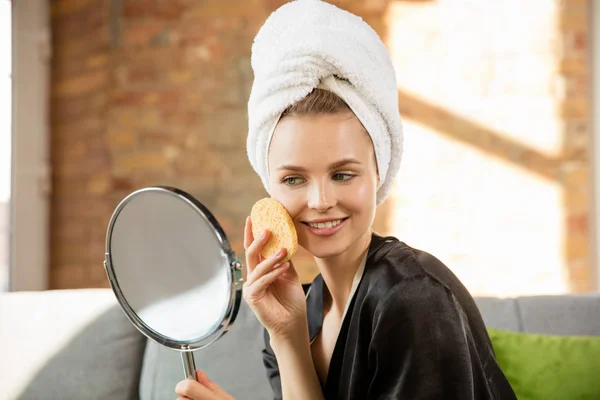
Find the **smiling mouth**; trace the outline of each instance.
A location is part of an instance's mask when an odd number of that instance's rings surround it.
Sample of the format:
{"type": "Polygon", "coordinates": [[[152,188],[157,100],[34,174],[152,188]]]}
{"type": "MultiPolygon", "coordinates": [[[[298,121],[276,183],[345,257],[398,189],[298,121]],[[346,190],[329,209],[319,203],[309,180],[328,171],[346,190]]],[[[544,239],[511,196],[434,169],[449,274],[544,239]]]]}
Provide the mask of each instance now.
{"type": "Polygon", "coordinates": [[[314,229],[324,229],[333,228],[337,226],[347,219],[348,219],[348,217],[340,219],[331,221],[315,223],[303,222],[302,223],[314,229]]]}

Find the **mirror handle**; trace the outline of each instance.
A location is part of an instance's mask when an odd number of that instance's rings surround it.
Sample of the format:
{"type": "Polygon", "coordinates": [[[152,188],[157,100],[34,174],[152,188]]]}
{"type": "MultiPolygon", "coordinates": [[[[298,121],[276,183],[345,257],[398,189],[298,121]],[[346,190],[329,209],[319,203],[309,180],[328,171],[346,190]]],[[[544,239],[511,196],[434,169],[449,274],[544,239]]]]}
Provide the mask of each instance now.
{"type": "Polygon", "coordinates": [[[189,379],[196,380],[196,369],[194,356],[192,351],[187,350],[181,352],[184,370],[185,379],[189,379]]]}

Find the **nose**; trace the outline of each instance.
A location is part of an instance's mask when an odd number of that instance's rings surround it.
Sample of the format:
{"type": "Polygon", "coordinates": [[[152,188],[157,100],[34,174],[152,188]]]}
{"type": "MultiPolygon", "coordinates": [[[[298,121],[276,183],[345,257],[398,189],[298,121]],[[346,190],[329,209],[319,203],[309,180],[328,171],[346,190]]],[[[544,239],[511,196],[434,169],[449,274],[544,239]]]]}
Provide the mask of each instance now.
{"type": "Polygon", "coordinates": [[[308,207],[320,212],[324,212],[335,206],[336,202],[335,197],[335,193],[333,189],[328,182],[315,182],[312,186],[309,192],[308,207]]]}

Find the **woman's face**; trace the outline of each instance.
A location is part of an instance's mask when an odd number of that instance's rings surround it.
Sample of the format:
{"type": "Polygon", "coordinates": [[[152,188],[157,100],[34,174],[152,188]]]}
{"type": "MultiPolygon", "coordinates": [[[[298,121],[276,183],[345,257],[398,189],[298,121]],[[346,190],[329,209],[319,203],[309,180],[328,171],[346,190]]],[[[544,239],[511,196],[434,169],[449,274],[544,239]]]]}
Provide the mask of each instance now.
{"type": "Polygon", "coordinates": [[[269,151],[269,163],[271,196],[285,206],[294,221],[300,245],[316,257],[325,258],[336,256],[345,252],[359,239],[369,234],[375,215],[378,178],[373,146],[370,138],[357,118],[351,112],[341,114],[282,118],[276,127],[269,151]]]}

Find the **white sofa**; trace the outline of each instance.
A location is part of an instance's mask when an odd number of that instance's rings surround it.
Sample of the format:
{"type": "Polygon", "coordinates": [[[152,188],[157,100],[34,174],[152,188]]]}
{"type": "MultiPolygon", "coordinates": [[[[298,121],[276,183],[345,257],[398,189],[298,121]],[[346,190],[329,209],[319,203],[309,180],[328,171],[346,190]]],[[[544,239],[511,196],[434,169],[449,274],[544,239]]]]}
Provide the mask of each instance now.
{"type": "MultiPolygon", "coordinates": [[[[0,293],[0,399],[43,400],[97,399],[124,400],[159,400],[175,398],[174,386],[184,377],[180,354],[145,339],[128,321],[119,307],[110,289],[81,289],[38,292],[0,293]]],[[[565,335],[573,334],[600,335],[600,293],[587,295],[522,297],[514,299],[480,298],[476,300],[488,326],[510,330],[565,335]]],[[[196,365],[239,400],[270,399],[270,390],[262,365],[263,329],[243,301],[242,307],[233,328],[216,343],[195,353],[196,365]]]]}

